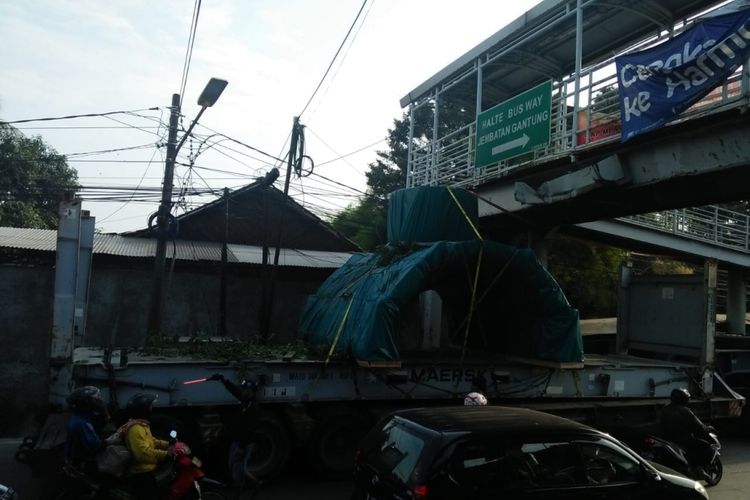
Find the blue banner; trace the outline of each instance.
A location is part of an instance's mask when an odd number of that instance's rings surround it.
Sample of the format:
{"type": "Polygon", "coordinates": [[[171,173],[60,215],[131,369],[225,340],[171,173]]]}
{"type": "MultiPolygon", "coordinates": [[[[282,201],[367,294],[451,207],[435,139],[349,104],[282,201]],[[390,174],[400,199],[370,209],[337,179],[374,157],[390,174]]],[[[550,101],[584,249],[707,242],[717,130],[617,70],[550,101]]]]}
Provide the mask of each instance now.
{"type": "Polygon", "coordinates": [[[699,22],[683,33],[655,47],[639,52],[620,56],[615,59],[620,97],[620,106],[623,143],[637,135],[658,128],[698,101],[720,84],[740,66],[750,56],[750,8],[738,12],[712,17],[699,22]]]}

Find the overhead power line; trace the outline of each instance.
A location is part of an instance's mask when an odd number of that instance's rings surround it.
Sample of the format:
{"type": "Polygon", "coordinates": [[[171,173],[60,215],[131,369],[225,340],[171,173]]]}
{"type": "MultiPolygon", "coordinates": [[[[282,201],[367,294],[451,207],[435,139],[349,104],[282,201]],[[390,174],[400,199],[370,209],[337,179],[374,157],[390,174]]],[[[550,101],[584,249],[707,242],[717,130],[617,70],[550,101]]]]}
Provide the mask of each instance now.
{"type": "Polygon", "coordinates": [[[341,50],[349,37],[368,0],[364,0],[353,22],[332,59],[319,83],[305,105],[301,112],[296,116],[300,117],[302,116],[317,93],[332,67],[341,50]]]}
{"type": "Polygon", "coordinates": [[[334,180],[315,172],[313,172],[313,176],[319,177],[329,182],[345,188],[358,193],[362,195],[367,195],[369,194],[365,192],[353,187],[339,182],[334,180]]]}
{"type": "MultiPolygon", "coordinates": [[[[374,142],[349,153],[343,154],[343,155],[339,153],[309,127],[305,127],[309,131],[319,140],[331,151],[338,156],[330,160],[325,161],[316,165],[318,167],[346,158],[360,152],[368,149],[380,143],[385,141],[387,139],[380,139],[374,142]]],[[[363,174],[359,170],[346,160],[347,164],[358,173],[363,174]]]]}
{"type": "Polygon", "coordinates": [[[132,193],[130,198],[118,208],[100,220],[102,222],[108,219],[113,215],[117,213],[121,210],[131,202],[133,201],[136,191],[141,188],[141,185],[146,177],[146,176],[157,153],[161,150],[157,147],[154,151],[149,162],[146,167],[135,188],[132,193]]]}
{"type": "Polygon", "coordinates": [[[193,48],[195,41],[195,37],[197,30],[198,19],[200,14],[201,0],[196,0],[194,6],[193,14],[191,22],[190,34],[187,45],[180,88],[180,94],[181,98],[180,105],[182,104],[192,58],[193,48]]]}
{"type": "Polygon", "coordinates": [[[286,160],[273,155],[266,152],[262,150],[237,139],[217,131],[199,123],[198,126],[204,128],[209,131],[216,135],[223,137],[229,140],[261,154],[279,162],[286,162],[286,160]]]}
{"type": "MultiPolygon", "coordinates": [[[[90,130],[90,129],[101,130],[122,129],[133,128],[130,126],[29,126],[23,127],[14,127],[18,130],[70,130],[83,129],[90,130]]],[[[150,126],[148,127],[139,127],[142,129],[155,129],[157,130],[163,127],[155,126],[150,126]]]]}
{"type": "MultiPolygon", "coordinates": [[[[67,153],[63,155],[67,158],[69,158],[72,156],[92,156],[109,153],[127,151],[141,149],[149,149],[155,147],[154,142],[145,144],[134,146],[104,150],[91,151],[87,152],[67,153]]],[[[159,144],[155,145],[158,149],[159,144]]]]}
{"type": "Polygon", "coordinates": [[[345,49],[340,59],[340,61],[335,71],[329,80],[320,98],[317,103],[308,116],[308,123],[311,118],[316,112],[325,98],[333,83],[342,67],[343,67],[350,49],[351,49],[354,44],[361,29],[364,25],[374,4],[374,0],[372,0],[367,10],[362,18],[362,22],[358,25],[356,30],[351,37],[351,41],[345,49]]]}
{"type": "Polygon", "coordinates": [[[72,119],[94,117],[104,117],[119,114],[130,114],[143,111],[159,111],[161,107],[153,107],[151,108],[147,108],[132,110],[113,111],[101,113],[91,113],[87,114],[69,115],[57,117],[50,117],[27,119],[11,121],[0,121],[0,125],[11,125],[21,123],[28,123],[42,121],[51,121],[72,119]]]}

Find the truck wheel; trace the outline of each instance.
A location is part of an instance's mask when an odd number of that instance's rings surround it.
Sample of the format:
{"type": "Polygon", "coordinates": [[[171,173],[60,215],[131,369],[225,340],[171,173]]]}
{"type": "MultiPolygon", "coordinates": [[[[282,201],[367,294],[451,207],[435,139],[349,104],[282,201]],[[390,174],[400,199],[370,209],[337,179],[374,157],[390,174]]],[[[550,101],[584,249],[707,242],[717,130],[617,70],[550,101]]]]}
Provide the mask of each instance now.
{"type": "Polygon", "coordinates": [[[285,427],[282,423],[272,416],[264,416],[250,424],[254,427],[250,432],[248,446],[253,448],[245,457],[244,466],[245,474],[251,481],[258,480],[267,480],[278,474],[287,464],[290,458],[291,445],[289,436],[285,427]]]}
{"type": "Polygon", "coordinates": [[[361,416],[355,413],[346,413],[325,417],[315,426],[308,443],[308,462],[321,473],[331,477],[341,477],[349,475],[353,472],[356,450],[367,429],[365,421],[361,416]]]}

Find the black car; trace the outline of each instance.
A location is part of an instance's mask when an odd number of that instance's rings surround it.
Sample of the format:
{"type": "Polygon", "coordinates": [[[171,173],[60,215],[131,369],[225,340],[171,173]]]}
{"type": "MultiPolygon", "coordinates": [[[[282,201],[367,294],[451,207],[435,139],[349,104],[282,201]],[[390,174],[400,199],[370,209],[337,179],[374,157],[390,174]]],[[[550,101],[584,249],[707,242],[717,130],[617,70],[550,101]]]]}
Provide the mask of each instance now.
{"type": "Polygon", "coordinates": [[[529,409],[492,406],[425,408],[400,411],[385,418],[366,436],[357,454],[354,499],[427,499],[598,499],[605,500],[628,499],[708,499],[705,488],[699,483],[681,476],[658,470],[615,438],[577,422],[529,409]]]}

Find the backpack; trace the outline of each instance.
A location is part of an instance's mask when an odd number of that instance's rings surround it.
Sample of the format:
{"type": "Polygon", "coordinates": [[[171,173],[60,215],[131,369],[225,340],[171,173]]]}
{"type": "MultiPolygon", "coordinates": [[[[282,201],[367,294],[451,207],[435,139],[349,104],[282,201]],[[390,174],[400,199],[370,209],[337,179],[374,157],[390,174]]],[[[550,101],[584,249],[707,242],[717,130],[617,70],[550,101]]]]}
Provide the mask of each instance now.
{"type": "Polygon", "coordinates": [[[133,456],[127,441],[127,432],[132,425],[142,423],[138,420],[129,420],[114,433],[105,440],[106,445],[104,449],[96,458],[97,465],[99,472],[119,478],[121,478],[127,471],[133,460],[133,456]]]}

